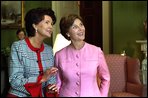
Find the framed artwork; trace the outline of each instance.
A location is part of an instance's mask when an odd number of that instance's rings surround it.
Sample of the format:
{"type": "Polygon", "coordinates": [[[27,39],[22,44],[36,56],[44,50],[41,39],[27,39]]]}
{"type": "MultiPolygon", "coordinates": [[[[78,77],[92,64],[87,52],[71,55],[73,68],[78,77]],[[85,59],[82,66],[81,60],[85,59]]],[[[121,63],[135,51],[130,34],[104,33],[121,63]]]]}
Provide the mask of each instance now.
{"type": "Polygon", "coordinates": [[[1,1],[1,28],[15,28],[22,27],[22,16],[23,18],[22,14],[23,16],[22,10],[23,12],[23,5],[22,1],[1,1]]]}

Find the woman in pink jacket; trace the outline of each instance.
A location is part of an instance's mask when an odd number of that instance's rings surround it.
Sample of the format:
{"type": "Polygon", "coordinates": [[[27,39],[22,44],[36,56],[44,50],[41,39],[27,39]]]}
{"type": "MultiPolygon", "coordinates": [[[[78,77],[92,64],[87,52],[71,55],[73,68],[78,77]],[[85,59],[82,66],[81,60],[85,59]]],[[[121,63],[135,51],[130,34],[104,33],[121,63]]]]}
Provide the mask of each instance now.
{"type": "Polygon", "coordinates": [[[57,82],[58,87],[59,91],[59,97],[98,97],[102,96],[107,97],[108,95],[109,88],[110,84],[110,75],[107,64],[104,57],[104,54],[100,48],[90,44],[84,41],[85,37],[85,28],[83,24],[82,20],[80,16],[73,14],[69,15],[61,18],[60,23],[60,27],[61,33],[66,39],[71,40],[71,44],[62,49],[55,54],[55,65],[58,67],[57,82]],[[101,83],[99,88],[98,86],[97,79],[97,75],[101,79],[101,83]]]}

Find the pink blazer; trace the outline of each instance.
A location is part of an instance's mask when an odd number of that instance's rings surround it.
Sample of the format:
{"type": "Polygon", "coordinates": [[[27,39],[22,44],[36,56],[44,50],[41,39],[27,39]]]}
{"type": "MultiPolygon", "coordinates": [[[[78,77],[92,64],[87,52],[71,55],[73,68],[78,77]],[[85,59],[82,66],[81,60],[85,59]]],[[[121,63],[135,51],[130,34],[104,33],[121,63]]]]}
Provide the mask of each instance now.
{"type": "Polygon", "coordinates": [[[70,46],[70,45],[62,49],[55,54],[55,64],[58,68],[57,80],[57,84],[59,89],[59,97],[97,97],[104,96],[104,97],[108,96],[109,87],[110,83],[110,75],[107,64],[102,51],[99,47],[85,43],[84,47],[82,49],[78,50],[76,50],[70,46]],[[98,88],[96,76],[97,72],[98,73],[102,81],[101,86],[102,87],[98,88]]]}

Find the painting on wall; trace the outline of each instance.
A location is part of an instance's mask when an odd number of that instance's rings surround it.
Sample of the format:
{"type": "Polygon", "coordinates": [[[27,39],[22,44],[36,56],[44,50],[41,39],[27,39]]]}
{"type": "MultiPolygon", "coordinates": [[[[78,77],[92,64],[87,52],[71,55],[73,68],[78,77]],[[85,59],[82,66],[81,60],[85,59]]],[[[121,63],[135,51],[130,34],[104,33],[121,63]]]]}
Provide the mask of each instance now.
{"type": "Polygon", "coordinates": [[[22,26],[22,2],[20,1],[1,1],[1,28],[17,28],[22,26]]]}

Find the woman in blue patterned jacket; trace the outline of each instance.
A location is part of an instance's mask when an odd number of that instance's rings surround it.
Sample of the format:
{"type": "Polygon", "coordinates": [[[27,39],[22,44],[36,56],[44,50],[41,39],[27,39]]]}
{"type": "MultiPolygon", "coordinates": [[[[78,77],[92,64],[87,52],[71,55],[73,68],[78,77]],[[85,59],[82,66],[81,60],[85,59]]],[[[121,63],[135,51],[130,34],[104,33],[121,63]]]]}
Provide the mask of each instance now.
{"type": "Polygon", "coordinates": [[[52,47],[48,45],[43,42],[45,38],[50,38],[53,31],[53,25],[55,24],[56,20],[56,15],[55,17],[54,12],[52,9],[42,8],[31,9],[26,15],[25,18],[25,24],[26,30],[28,37],[27,37],[23,40],[17,41],[12,44],[11,51],[10,61],[9,72],[9,81],[11,86],[7,97],[26,97],[30,96],[35,97],[42,97],[50,95],[49,91],[57,92],[57,88],[55,82],[55,75],[58,69],[54,67],[54,61],[52,47]]]}

